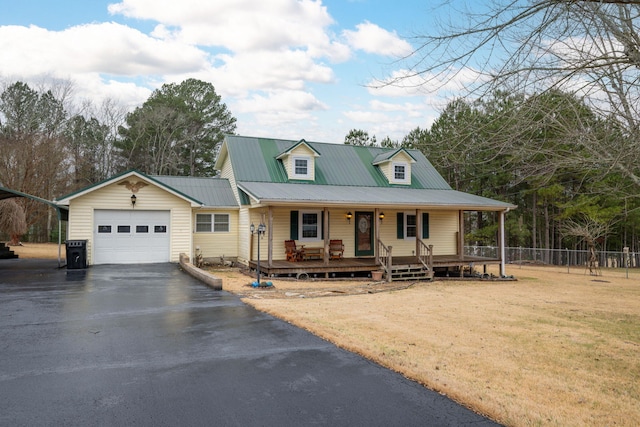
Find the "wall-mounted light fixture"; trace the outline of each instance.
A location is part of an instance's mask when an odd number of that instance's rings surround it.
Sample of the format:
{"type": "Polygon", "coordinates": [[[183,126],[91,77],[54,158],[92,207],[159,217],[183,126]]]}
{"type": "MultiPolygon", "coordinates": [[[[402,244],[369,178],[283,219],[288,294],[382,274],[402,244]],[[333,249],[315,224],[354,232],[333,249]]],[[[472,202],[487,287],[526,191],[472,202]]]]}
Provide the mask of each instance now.
{"type": "Polygon", "coordinates": [[[137,198],[135,194],[132,194],[130,198],[132,206],[132,208],[135,208],[135,206],[137,198]]]}
{"type": "Polygon", "coordinates": [[[346,218],[349,224],[350,224],[350,221],[352,217],[353,216],[351,212],[350,211],[346,214],[346,218]]]}
{"type": "Polygon", "coordinates": [[[382,212],[380,212],[379,215],[379,220],[382,222],[385,216],[386,215],[382,212]]]}

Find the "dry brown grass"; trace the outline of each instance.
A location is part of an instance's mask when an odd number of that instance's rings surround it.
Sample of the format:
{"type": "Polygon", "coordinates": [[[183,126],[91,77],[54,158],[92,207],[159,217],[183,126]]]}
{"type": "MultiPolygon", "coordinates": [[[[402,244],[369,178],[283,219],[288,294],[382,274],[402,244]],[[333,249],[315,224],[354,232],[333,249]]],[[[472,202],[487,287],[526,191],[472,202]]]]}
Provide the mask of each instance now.
{"type": "Polygon", "coordinates": [[[640,426],[640,272],[634,269],[627,280],[624,271],[604,271],[602,276],[594,277],[577,268],[568,274],[566,268],[511,266],[508,272],[520,279],[515,282],[436,281],[384,292],[376,284],[340,282],[298,282],[274,280],[275,290],[252,289],[246,285],[253,279],[235,272],[216,272],[223,280],[223,288],[243,296],[246,302],[260,309],[306,329],[342,347],[360,354],[447,395],[471,408],[507,425],[596,426],[611,425],[640,426]]]}
{"type": "MultiPolygon", "coordinates": [[[[603,270],[602,276],[592,277],[582,269],[574,269],[568,274],[566,268],[508,266],[508,272],[519,279],[515,282],[440,281],[389,286],[367,282],[305,282],[273,280],[274,289],[254,289],[246,285],[255,279],[233,270],[219,270],[214,273],[223,279],[223,289],[240,295],[249,304],[308,330],[342,347],[360,354],[446,395],[508,426],[640,426],[640,270],[630,270],[628,279],[624,270],[603,270]]],[[[37,253],[38,245],[26,244],[22,247],[11,247],[24,258],[37,253]]],[[[57,258],[57,245],[49,245],[49,258],[57,258]]]]}
{"type": "MultiPolygon", "coordinates": [[[[22,245],[10,246],[10,249],[15,253],[19,255],[19,258],[28,259],[58,259],[58,244],[50,243],[23,243],[22,245]]],[[[61,247],[61,258],[65,259],[66,251],[64,244],[61,247]]]]}

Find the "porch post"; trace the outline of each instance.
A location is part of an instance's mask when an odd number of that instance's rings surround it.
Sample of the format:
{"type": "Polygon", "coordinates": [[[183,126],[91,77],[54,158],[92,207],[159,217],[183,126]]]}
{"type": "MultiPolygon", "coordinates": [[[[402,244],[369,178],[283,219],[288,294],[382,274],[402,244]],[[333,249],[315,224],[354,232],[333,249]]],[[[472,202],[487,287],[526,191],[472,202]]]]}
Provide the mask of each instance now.
{"type": "Polygon", "coordinates": [[[324,237],[324,243],[323,257],[324,265],[328,267],[329,261],[329,238],[330,240],[329,231],[329,212],[327,207],[324,207],[323,223],[324,237]]]}
{"type": "Polygon", "coordinates": [[[415,250],[415,254],[416,258],[419,258],[420,256],[421,245],[420,245],[422,237],[422,217],[420,209],[416,209],[416,229],[415,250]]]}
{"type": "Polygon", "coordinates": [[[499,211],[499,222],[498,241],[500,257],[500,276],[502,277],[506,276],[505,269],[505,215],[506,211],[499,211]]]}
{"type": "Polygon", "coordinates": [[[269,206],[268,209],[268,266],[272,268],[272,264],[273,256],[272,258],[273,250],[273,219],[272,206],[269,206]]]}
{"type": "Polygon", "coordinates": [[[380,264],[379,244],[380,236],[380,229],[379,208],[376,207],[374,210],[374,221],[375,225],[374,236],[374,249],[375,261],[376,265],[380,264]]]}
{"type": "Polygon", "coordinates": [[[459,220],[458,243],[458,255],[460,260],[464,260],[464,211],[460,209],[459,214],[459,220]]]}

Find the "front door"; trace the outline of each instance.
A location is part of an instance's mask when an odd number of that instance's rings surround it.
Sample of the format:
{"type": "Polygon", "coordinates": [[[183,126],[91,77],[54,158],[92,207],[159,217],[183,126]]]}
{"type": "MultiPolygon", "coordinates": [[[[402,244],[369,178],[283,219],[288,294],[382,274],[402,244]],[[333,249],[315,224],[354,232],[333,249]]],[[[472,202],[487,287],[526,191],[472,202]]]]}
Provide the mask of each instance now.
{"type": "Polygon", "coordinates": [[[355,229],[356,227],[355,236],[356,241],[355,256],[374,256],[374,243],[373,222],[374,212],[355,212],[355,229]]]}

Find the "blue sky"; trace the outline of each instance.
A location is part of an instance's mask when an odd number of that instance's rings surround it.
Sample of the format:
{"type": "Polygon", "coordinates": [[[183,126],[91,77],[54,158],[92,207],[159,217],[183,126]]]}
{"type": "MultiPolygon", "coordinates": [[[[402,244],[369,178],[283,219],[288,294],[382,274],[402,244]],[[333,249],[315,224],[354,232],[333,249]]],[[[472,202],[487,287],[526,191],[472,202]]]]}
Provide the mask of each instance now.
{"type": "Polygon", "coordinates": [[[94,0],[0,0],[0,83],[23,81],[35,84],[54,77],[72,81],[76,106],[87,100],[99,105],[106,98],[132,109],[145,101],[153,90],[165,83],[179,82],[192,77],[211,82],[238,121],[237,133],[245,135],[341,143],[350,129],[363,129],[380,140],[386,136],[399,140],[417,126],[424,128],[431,124],[446,101],[435,91],[415,91],[394,87],[376,90],[366,86],[376,80],[403,73],[403,65],[399,58],[412,51],[409,37],[432,28],[439,19],[424,1],[412,0],[393,2],[378,0],[262,0],[119,0],[106,1],[94,0]]]}

